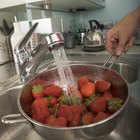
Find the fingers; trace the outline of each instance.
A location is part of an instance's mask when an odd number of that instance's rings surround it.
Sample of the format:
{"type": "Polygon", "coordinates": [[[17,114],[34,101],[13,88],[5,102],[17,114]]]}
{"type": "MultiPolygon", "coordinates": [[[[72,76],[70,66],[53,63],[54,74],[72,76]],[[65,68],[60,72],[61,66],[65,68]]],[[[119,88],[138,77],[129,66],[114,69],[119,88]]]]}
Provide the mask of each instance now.
{"type": "Polygon", "coordinates": [[[123,53],[126,53],[131,46],[132,48],[135,38],[133,35],[128,41],[126,38],[123,38],[121,41],[120,39],[116,50],[116,55],[119,56],[123,53]]]}
{"type": "Polygon", "coordinates": [[[109,30],[106,34],[106,48],[109,53],[111,53],[115,50],[113,49],[116,49],[116,51],[115,55],[119,56],[123,53],[126,53],[131,46],[132,48],[135,38],[134,36],[133,36],[129,38],[128,35],[129,34],[120,34],[117,36],[115,31],[115,33],[111,30],[109,30]]]}
{"type": "Polygon", "coordinates": [[[106,48],[109,53],[112,53],[113,51],[117,46],[117,37],[112,35],[112,33],[108,31],[106,34],[106,48]]]}
{"type": "Polygon", "coordinates": [[[132,36],[126,45],[126,47],[124,51],[125,54],[131,46],[132,47],[134,42],[136,38],[135,36],[132,36]]]}

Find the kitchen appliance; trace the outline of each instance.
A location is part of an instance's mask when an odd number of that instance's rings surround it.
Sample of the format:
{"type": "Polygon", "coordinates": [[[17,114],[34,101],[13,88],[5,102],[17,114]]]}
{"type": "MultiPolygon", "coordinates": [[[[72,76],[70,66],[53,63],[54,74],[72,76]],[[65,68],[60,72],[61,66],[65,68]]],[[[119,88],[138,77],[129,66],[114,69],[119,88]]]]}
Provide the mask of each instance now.
{"type": "MultiPolygon", "coordinates": [[[[20,112],[25,119],[19,120],[16,117],[16,122],[26,121],[28,120],[32,125],[35,131],[40,135],[46,139],[51,140],[58,140],[85,139],[90,139],[94,140],[94,139],[103,137],[107,135],[112,131],[113,131],[118,124],[123,114],[129,98],[129,90],[127,84],[127,83],[122,76],[113,70],[101,66],[93,65],[95,64],[80,63],[80,65],[78,61],[78,63],[71,64],[71,68],[74,75],[77,80],[80,76],[85,75],[89,77],[94,81],[101,78],[102,79],[108,80],[112,85],[112,90],[115,95],[122,99],[123,103],[122,107],[116,112],[109,117],[99,122],[87,125],[75,127],[55,127],[47,125],[45,125],[36,121],[31,118],[31,110],[30,110],[32,102],[34,101],[34,99],[31,92],[32,89],[31,84],[27,83],[22,89],[18,96],[17,100],[18,104],[18,108],[20,112]]],[[[45,71],[41,73],[37,76],[32,79],[33,80],[38,79],[42,79],[46,81],[46,83],[51,84],[50,82],[54,83],[58,81],[59,81],[59,77],[56,66],[53,66],[52,68],[45,71]]],[[[2,119],[3,123],[5,120],[3,117],[2,119]]],[[[12,118],[11,122],[15,121],[12,118]]],[[[10,123],[9,119],[7,123],[10,123]]],[[[19,118],[20,114],[18,114],[19,118]]]]}
{"type": "Polygon", "coordinates": [[[78,29],[77,32],[77,37],[78,43],[77,41],[78,45],[83,45],[85,33],[86,33],[86,29],[80,28],[82,29],[78,29]]]}
{"type": "Polygon", "coordinates": [[[84,51],[100,51],[105,50],[105,45],[104,36],[102,32],[103,28],[103,25],[101,24],[96,20],[90,20],[89,22],[90,26],[90,30],[87,32],[86,33],[84,37],[84,41],[83,48],[84,51]]]}
{"type": "Polygon", "coordinates": [[[68,49],[71,49],[75,47],[75,37],[74,33],[73,33],[69,31],[68,33],[65,33],[64,38],[64,47],[68,49]]]}

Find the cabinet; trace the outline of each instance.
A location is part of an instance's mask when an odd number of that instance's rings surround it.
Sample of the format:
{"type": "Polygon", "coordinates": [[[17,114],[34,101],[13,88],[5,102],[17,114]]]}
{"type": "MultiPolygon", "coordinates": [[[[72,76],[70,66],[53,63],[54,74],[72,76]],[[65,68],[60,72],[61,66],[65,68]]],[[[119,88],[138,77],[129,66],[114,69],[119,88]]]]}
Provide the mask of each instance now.
{"type": "MultiPolygon", "coordinates": [[[[74,11],[78,9],[84,9],[88,10],[96,8],[100,8],[105,7],[105,0],[49,0],[51,4],[51,10],[66,11],[70,11],[70,10],[74,11]]],[[[26,8],[42,8],[42,10],[44,6],[44,2],[48,0],[1,0],[0,10],[5,11],[11,11],[15,12],[22,11],[26,11],[26,8]]]]}

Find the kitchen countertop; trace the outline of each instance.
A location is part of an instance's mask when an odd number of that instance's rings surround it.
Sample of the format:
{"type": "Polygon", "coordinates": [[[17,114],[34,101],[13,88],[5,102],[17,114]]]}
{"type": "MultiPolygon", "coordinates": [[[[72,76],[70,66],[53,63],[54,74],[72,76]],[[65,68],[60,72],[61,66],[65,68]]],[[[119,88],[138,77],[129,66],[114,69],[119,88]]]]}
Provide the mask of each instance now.
{"type": "MultiPolygon", "coordinates": [[[[83,46],[82,45],[80,46],[76,45],[78,46],[75,46],[75,48],[69,49],[65,49],[65,50],[67,54],[78,55],[78,54],[81,55],[96,55],[109,54],[106,50],[97,52],[90,52],[84,51],[82,50],[83,46]]],[[[140,54],[140,45],[136,45],[132,47],[131,47],[127,53],[128,54],[140,54]]]]}
{"type": "MultiPolygon", "coordinates": [[[[15,64],[12,60],[11,62],[1,65],[0,66],[0,83],[2,83],[9,79],[9,78],[13,78],[12,77],[19,74],[19,71],[18,64],[15,64]]],[[[87,52],[82,50],[82,46],[75,46],[75,48],[69,49],[65,49],[66,54],[72,56],[76,56],[76,55],[80,56],[93,55],[97,56],[100,55],[109,54],[106,50],[97,52],[87,52]]],[[[135,46],[129,49],[130,50],[126,53],[129,54],[135,54],[140,55],[140,45],[136,46],[135,46]]]]}

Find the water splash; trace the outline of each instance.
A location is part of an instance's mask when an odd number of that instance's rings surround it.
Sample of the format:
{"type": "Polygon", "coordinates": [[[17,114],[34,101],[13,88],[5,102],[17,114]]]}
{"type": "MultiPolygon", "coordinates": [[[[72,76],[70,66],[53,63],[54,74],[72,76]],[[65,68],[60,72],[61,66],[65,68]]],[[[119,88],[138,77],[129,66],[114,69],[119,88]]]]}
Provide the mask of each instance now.
{"type": "Polygon", "coordinates": [[[69,101],[70,99],[71,101],[72,97],[77,96],[78,98],[78,89],[76,81],[72,73],[71,67],[70,66],[65,52],[63,47],[60,47],[62,48],[52,50],[52,53],[58,69],[58,73],[60,77],[60,81],[63,88],[64,93],[67,97],[69,101]]]}

